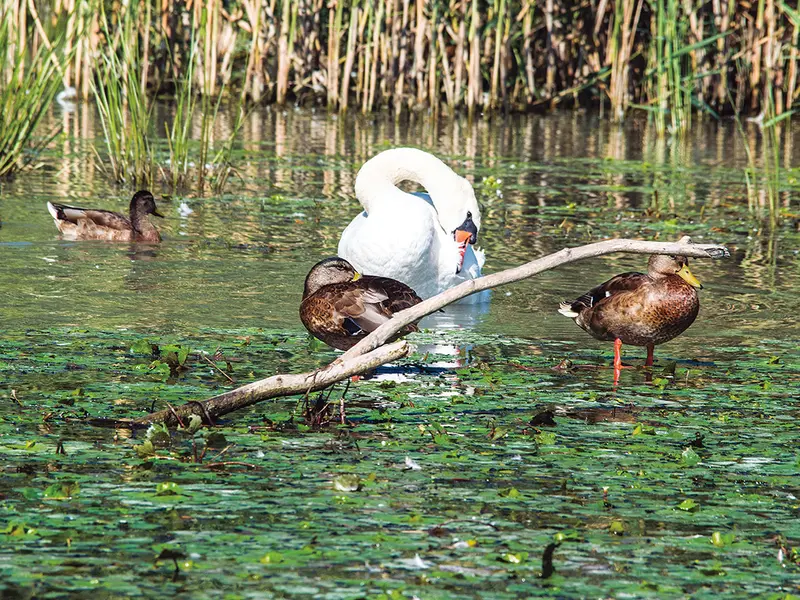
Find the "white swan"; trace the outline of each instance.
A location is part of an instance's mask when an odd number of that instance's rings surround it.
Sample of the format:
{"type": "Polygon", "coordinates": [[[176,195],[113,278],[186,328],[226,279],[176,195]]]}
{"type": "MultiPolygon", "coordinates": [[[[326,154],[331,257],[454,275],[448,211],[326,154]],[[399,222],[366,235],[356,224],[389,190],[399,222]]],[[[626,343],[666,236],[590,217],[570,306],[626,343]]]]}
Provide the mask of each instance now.
{"type": "MultiPolygon", "coordinates": [[[[355,217],[342,234],[337,254],[351,263],[360,273],[397,279],[414,289],[421,298],[428,298],[466,280],[479,277],[485,260],[484,253],[474,248],[481,225],[481,214],[472,186],[440,160],[427,152],[412,148],[397,148],[382,152],[365,163],[356,176],[355,193],[365,211],[355,217]],[[403,181],[411,181],[424,187],[427,193],[406,193],[396,186],[403,181]]],[[[467,298],[464,302],[478,302],[487,300],[488,294],[476,294],[467,298]]]]}

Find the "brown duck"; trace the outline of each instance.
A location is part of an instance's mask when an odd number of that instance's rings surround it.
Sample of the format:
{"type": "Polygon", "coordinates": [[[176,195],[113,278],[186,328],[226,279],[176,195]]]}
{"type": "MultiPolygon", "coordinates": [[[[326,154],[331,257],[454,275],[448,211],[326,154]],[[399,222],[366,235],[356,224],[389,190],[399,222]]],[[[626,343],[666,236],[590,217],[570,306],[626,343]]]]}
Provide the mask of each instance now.
{"type": "Polygon", "coordinates": [[[158,217],[164,217],[157,210],[153,195],[148,190],[137,191],[131,200],[128,217],[116,212],[98,209],[86,209],[48,202],[47,207],[55,222],[56,226],[64,238],[76,240],[99,240],[145,242],[160,242],[161,238],[158,231],[149,220],[147,216],[151,214],[158,217]]]}
{"type": "MultiPolygon", "coordinates": [[[[306,278],[303,298],[300,308],[300,317],[307,330],[318,339],[337,349],[347,350],[391,318],[393,314],[421,302],[421,298],[408,286],[393,279],[375,276],[362,276],[344,259],[333,257],[321,261],[313,266],[306,278]]],[[[396,339],[418,330],[415,324],[410,324],[391,339],[396,339]]]]}
{"type": "Polygon", "coordinates": [[[648,273],[629,272],[618,275],[592,289],[571,302],[561,302],[559,313],[574,319],[579,326],[598,340],[615,341],[614,384],[618,382],[621,366],[620,350],[623,344],[647,347],[647,366],[652,366],[654,346],[669,341],[683,332],[694,322],[699,310],[699,300],[697,289],[703,287],[689,270],[687,258],[679,256],[651,255],[648,264],[648,273]]]}

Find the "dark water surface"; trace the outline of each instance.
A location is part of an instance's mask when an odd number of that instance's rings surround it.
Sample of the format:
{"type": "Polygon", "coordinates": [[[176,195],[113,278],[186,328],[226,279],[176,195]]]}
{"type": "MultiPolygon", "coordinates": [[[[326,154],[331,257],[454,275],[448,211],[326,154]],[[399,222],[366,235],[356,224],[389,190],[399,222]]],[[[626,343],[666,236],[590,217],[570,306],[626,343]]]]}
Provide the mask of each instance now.
{"type": "MultiPolygon", "coordinates": [[[[237,172],[222,195],[171,195],[167,187],[153,189],[166,220],[157,222],[165,241],[157,247],[60,240],[44,204],[49,200],[125,211],[132,189],[113,186],[101,169],[103,149],[91,108],[54,115],[67,133],[41,160],[41,168],[0,185],[0,502],[0,587],[8,597],[124,596],[392,598],[643,597],[783,597],[800,593],[800,571],[791,547],[800,547],[797,420],[800,409],[800,127],[788,124],[779,134],[780,175],[772,208],[761,176],[768,151],[756,126],[702,121],[683,139],[658,140],[643,120],[618,127],[584,112],[475,121],[347,117],[290,110],[256,112],[247,119],[234,159],[237,172]],[[402,363],[350,388],[349,415],[356,427],[310,431],[290,399],[263,404],[222,424],[223,442],[205,433],[177,435],[153,457],[136,450],[145,434],[89,427],[85,417],[126,417],[218,393],[233,386],[193,353],[221,351],[239,384],[278,372],[298,372],[324,364],[336,355],[308,339],[297,316],[303,278],[312,263],[335,252],[340,232],[359,210],[352,188],[358,167],[379,150],[406,143],[432,151],[473,181],[484,212],[481,239],[490,273],[569,246],[614,236],[672,241],[687,233],[697,241],[727,243],[731,260],[691,262],[703,286],[700,318],[683,336],[658,349],[652,383],[639,368],[624,371],[620,390],[611,388],[610,345],[597,343],[556,312],[557,304],[618,272],[644,269],[646,257],[617,255],[568,266],[494,292],[489,307],[449,310],[441,326],[412,338],[422,350],[402,363]],[[138,345],[142,340],[190,347],[189,369],[173,377],[138,345]],[[560,535],[553,577],[539,580],[545,547],[560,535]],[[359,491],[336,489],[342,473],[359,476],[359,491]],[[547,409],[554,413],[555,425],[530,420],[547,409]],[[174,565],[165,550],[175,552],[182,571],[173,578],[174,565]],[[573,369],[552,369],[569,358],[573,369]]],[[[628,347],[627,362],[640,367],[644,351],[628,347]]],[[[216,134],[224,140],[228,125],[223,119],[216,134]]]]}

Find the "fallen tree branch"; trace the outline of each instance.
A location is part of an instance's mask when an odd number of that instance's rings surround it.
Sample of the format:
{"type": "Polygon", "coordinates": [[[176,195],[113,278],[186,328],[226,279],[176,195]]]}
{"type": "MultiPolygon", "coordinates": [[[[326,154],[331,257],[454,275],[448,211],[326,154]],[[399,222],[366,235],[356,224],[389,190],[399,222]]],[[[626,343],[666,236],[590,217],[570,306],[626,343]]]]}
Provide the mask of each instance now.
{"type": "Polygon", "coordinates": [[[382,345],[405,326],[458,300],[474,293],[525,279],[544,271],[579,260],[617,252],[648,254],[671,254],[702,258],[718,258],[730,256],[725,246],[710,244],[693,244],[688,236],[677,242],[652,242],[624,239],[614,239],[562,250],[520,266],[465,282],[399,313],[326,367],[309,373],[272,376],[235,389],[201,402],[193,401],[178,407],[173,407],[129,421],[130,425],[144,425],[159,422],[175,425],[180,420],[196,413],[207,424],[212,424],[215,418],[270,398],[318,391],[353,375],[360,374],[407,355],[409,351],[408,343],[402,341],[386,346],[382,345]]]}
{"type": "Polygon", "coordinates": [[[474,293],[522,280],[555,267],[585,259],[618,252],[645,254],[669,254],[700,258],[721,258],[730,256],[728,250],[723,246],[712,244],[694,244],[687,235],[677,242],[654,242],[626,239],[612,239],[572,248],[566,248],[554,253],[519,266],[475,279],[466,281],[412,307],[396,313],[393,317],[338,358],[336,362],[346,363],[353,358],[378,347],[407,325],[439,310],[445,306],[474,293]]]}
{"type": "Polygon", "coordinates": [[[329,365],[316,371],[299,374],[280,374],[245,385],[201,402],[196,401],[156,412],[130,421],[130,425],[144,425],[163,422],[170,426],[178,425],[177,417],[186,421],[190,415],[195,414],[199,416],[207,423],[209,416],[215,418],[270,398],[318,391],[354,375],[366,372],[388,362],[394,361],[407,355],[409,351],[408,342],[400,341],[378,348],[371,352],[363,354],[345,363],[335,361],[329,365]]]}

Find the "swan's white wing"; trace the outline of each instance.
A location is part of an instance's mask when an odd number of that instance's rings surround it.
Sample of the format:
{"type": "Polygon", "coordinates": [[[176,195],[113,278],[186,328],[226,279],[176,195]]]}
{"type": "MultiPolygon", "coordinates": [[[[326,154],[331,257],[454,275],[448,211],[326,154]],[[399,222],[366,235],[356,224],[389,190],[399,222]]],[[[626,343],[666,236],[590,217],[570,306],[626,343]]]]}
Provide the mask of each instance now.
{"type": "MultiPolygon", "coordinates": [[[[389,277],[409,285],[421,298],[428,298],[467,279],[479,277],[485,260],[484,252],[468,246],[460,273],[455,273],[460,257],[458,246],[452,235],[443,229],[430,195],[424,192],[406,193],[395,187],[388,191],[381,189],[380,196],[371,199],[369,214],[365,211],[356,216],[342,234],[338,248],[338,255],[347,260],[362,274],[389,277]]],[[[469,297],[466,302],[481,302],[487,299],[486,293],[469,297]]]]}
{"type": "Polygon", "coordinates": [[[397,203],[374,210],[368,215],[364,212],[355,217],[342,234],[338,248],[338,255],[347,260],[362,274],[388,277],[403,282],[424,298],[437,293],[437,263],[433,257],[435,245],[437,220],[435,211],[429,203],[406,199],[404,203],[397,203]]]}
{"type": "Polygon", "coordinates": [[[342,234],[339,242],[337,252],[340,257],[344,258],[353,264],[357,271],[362,272],[363,267],[358,264],[357,255],[357,248],[361,230],[365,225],[368,217],[366,211],[363,211],[355,217],[345,229],[342,234]]]}

